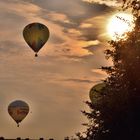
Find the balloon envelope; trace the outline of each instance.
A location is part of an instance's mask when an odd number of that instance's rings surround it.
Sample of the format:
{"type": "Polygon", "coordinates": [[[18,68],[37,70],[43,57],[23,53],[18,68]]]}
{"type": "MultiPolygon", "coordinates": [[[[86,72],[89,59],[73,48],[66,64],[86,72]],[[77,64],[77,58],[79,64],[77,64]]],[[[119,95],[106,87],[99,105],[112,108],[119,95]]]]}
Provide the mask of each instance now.
{"type": "Polygon", "coordinates": [[[92,103],[97,104],[98,104],[101,98],[102,98],[101,91],[106,85],[105,83],[100,83],[92,87],[89,93],[89,97],[92,103]]]}
{"type": "Polygon", "coordinates": [[[18,124],[26,117],[29,112],[29,107],[27,103],[23,101],[19,100],[15,100],[17,101],[13,101],[13,102],[9,104],[8,108],[8,112],[10,116],[14,119],[17,124],[18,124]]]}
{"type": "Polygon", "coordinates": [[[28,24],[24,29],[23,32],[23,36],[25,40],[31,49],[37,54],[37,53],[43,46],[47,41],[49,37],[49,29],[44,25],[40,23],[30,23],[32,24],[28,24]]]}

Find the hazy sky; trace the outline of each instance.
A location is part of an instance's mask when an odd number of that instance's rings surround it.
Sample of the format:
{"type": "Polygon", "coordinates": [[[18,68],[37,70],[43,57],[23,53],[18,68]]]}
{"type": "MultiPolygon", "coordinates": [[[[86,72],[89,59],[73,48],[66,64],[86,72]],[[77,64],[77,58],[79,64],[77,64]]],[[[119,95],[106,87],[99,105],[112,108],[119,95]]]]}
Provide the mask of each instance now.
{"type": "Polygon", "coordinates": [[[85,129],[81,124],[87,121],[80,111],[87,108],[83,101],[89,100],[88,93],[91,87],[105,78],[107,75],[98,69],[99,67],[112,64],[105,59],[103,51],[104,51],[107,45],[107,38],[106,27],[110,16],[115,12],[115,7],[116,3],[115,0],[107,0],[105,3],[104,0],[0,0],[0,135],[9,138],[24,137],[37,138],[41,137],[48,138],[52,137],[61,140],[66,136],[72,136],[77,132],[85,129]],[[33,52],[24,41],[22,33],[24,27],[31,22],[40,22],[48,26],[51,35],[48,41],[44,47],[39,53],[39,57],[35,58],[33,52]],[[18,99],[24,100],[29,104],[31,112],[21,124],[20,128],[16,128],[16,123],[11,119],[7,112],[7,107],[10,102],[18,99]]]}

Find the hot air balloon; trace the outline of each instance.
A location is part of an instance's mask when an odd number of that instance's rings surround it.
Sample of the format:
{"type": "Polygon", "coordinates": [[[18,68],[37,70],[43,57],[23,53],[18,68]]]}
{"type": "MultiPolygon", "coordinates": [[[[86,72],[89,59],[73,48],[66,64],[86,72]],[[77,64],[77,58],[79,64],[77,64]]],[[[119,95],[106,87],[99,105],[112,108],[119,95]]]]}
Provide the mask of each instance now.
{"type": "Polygon", "coordinates": [[[92,103],[97,104],[99,104],[101,99],[103,95],[101,95],[101,91],[104,87],[105,89],[106,84],[103,82],[104,83],[100,83],[92,87],[89,93],[89,97],[92,103]]]}
{"type": "Polygon", "coordinates": [[[19,123],[26,117],[29,112],[29,107],[27,103],[23,101],[19,100],[15,100],[17,101],[13,101],[13,102],[9,104],[8,108],[8,112],[10,116],[14,119],[17,124],[18,128],[19,127],[19,123]]]}
{"type": "Polygon", "coordinates": [[[24,29],[23,32],[23,36],[25,40],[29,46],[35,53],[35,57],[39,56],[37,54],[39,51],[44,45],[47,41],[49,37],[49,29],[44,25],[40,23],[30,23],[32,24],[28,24],[24,29]]]}

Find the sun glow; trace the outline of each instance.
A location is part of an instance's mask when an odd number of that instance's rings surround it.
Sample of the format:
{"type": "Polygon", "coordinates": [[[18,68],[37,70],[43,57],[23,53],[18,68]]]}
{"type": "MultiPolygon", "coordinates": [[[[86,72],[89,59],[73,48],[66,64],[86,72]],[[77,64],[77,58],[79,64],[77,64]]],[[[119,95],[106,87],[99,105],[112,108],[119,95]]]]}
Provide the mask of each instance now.
{"type": "Polygon", "coordinates": [[[125,33],[129,32],[130,30],[131,32],[134,27],[134,23],[133,22],[134,20],[132,15],[124,13],[118,13],[114,15],[110,18],[107,28],[107,31],[109,35],[111,38],[111,39],[116,40],[118,38],[126,38],[126,37],[125,33]]]}

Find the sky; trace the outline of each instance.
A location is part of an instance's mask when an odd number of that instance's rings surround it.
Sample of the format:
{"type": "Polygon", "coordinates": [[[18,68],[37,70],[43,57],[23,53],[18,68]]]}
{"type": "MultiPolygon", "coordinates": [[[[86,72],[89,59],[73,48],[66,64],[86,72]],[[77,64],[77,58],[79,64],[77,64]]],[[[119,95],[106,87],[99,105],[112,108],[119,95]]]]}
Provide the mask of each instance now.
{"type": "Polygon", "coordinates": [[[112,62],[105,59],[104,51],[108,46],[107,42],[109,38],[107,34],[106,28],[109,18],[117,11],[116,9],[118,5],[117,1],[113,0],[89,0],[0,0],[0,78],[0,135],[6,138],[13,138],[20,137],[24,138],[28,137],[33,138],[37,138],[41,137],[48,138],[52,137],[58,140],[62,140],[66,136],[74,136],[76,132],[83,131],[86,129],[81,124],[87,121],[86,117],[82,115],[81,110],[89,110],[83,101],[89,100],[89,91],[91,87],[105,79],[107,75],[99,69],[102,66],[107,66],[112,64],[112,62]],[[44,24],[50,29],[50,37],[48,41],[41,50],[38,58],[34,58],[34,53],[28,46],[24,40],[22,34],[24,27],[28,24],[34,22],[39,22],[44,24]],[[16,124],[8,114],[7,109],[8,105],[13,101],[18,99],[26,101],[30,107],[30,111],[27,117],[24,119],[19,128],[16,127],[16,124]]]}

